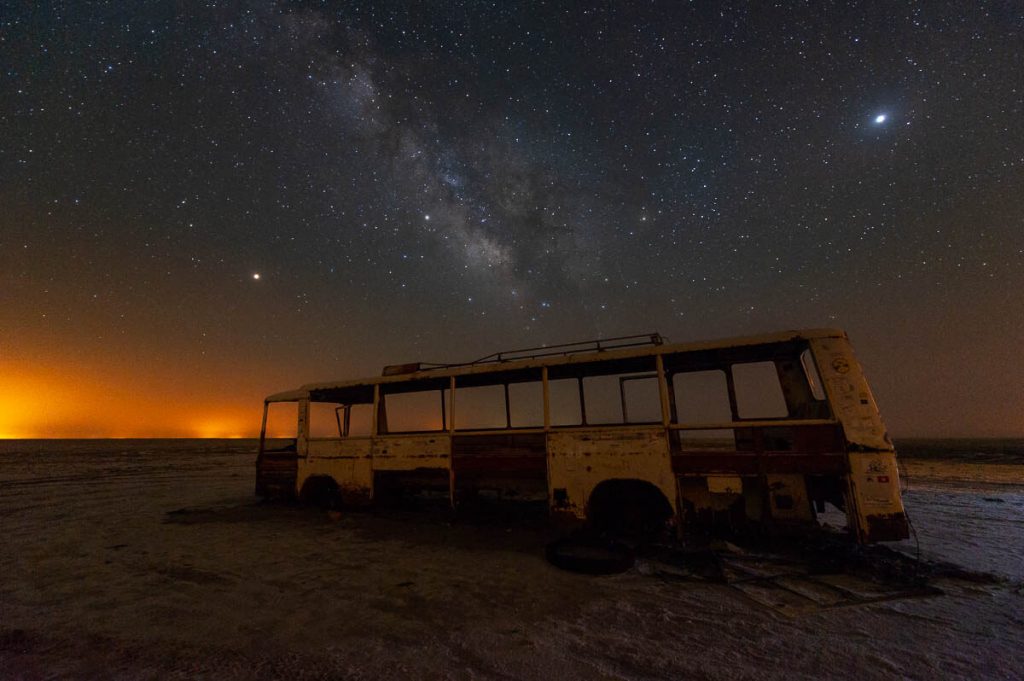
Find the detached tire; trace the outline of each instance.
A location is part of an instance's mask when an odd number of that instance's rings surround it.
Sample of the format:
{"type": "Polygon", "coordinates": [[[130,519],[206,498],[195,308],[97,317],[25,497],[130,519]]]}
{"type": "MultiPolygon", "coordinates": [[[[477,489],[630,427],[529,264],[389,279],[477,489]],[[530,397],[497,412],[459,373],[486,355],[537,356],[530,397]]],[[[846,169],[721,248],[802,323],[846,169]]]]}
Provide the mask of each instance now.
{"type": "Polygon", "coordinates": [[[565,538],[548,544],[545,551],[548,562],[561,569],[582,574],[603,575],[622,573],[630,569],[635,564],[635,555],[632,549],[620,542],[590,538],[565,538]]]}

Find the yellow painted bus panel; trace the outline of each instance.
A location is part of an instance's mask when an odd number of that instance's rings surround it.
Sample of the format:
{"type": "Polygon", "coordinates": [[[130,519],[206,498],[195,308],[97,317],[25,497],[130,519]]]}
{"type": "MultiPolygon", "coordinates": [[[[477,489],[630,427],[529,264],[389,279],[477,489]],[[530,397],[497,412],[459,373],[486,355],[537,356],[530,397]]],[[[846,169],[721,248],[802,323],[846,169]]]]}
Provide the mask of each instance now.
{"type": "Polygon", "coordinates": [[[374,438],[372,449],[373,470],[386,471],[408,471],[422,468],[441,469],[450,469],[451,459],[451,437],[445,434],[410,435],[374,438]]]}
{"type": "Polygon", "coordinates": [[[675,513],[677,504],[674,479],[664,430],[659,427],[613,429],[553,431],[547,437],[549,484],[552,507],[581,519],[585,519],[587,503],[594,488],[602,481],[635,479],[649,482],[662,491],[675,513]]]}

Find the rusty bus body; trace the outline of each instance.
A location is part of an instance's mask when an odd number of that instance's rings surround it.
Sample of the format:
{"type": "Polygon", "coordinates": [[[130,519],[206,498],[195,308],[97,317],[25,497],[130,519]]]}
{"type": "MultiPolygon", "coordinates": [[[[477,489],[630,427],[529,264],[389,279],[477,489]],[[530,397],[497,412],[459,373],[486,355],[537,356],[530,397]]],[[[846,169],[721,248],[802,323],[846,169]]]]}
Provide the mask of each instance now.
{"type": "Polygon", "coordinates": [[[668,344],[655,334],[645,346],[615,343],[535,353],[504,353],[467,364],[427,368],[417,364],[387,368],[383,377],[312,384],[266,397],[257,467],[257,493],[265,498],[306,498],[328,491],[345,506],[366,506],[395,489],[433,490],[454,507],[483,490],[546,499],[553,520],[579,525],[615,513],[630,513],[629,503],[659,509],[684,534],[689,527],[742,526],[788,530],[815,527],[827,503],[844,512],[849,535],[860,544],[908,537],[894,449],[846,333],[836,329],[815,329],[696,343],[668,344]],[[282,444],[267,437],[268,409],[279,403],[296,403],[296,437],[282,444]],[[425,395],[438,408],[432,423],[398,410],[411,397],[421,406],[425,395]],[[311,430],[311,413],[329,405],[337,425],[329,436],[311,430]],[[594,386],[617,387],[619,399],[592,397],[594,386]],[[492,402],[490,420],[476,416],[485,397],[492,402]],[[723,404],[714,420],[702,416],[716,400],[723,404]],[[362,430],[353,426],[361,412],[362,430]]]}

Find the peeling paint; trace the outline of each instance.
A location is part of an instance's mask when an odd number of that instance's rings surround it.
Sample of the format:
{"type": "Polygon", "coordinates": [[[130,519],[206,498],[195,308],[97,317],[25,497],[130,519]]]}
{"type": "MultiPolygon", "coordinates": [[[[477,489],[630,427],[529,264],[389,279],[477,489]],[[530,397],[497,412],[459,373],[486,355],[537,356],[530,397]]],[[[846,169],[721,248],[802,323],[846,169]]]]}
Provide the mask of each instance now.
{"type": "Polygon", "coordinates": [[[373,501],[375,478],[383,491],[389,479],[447,488],[453,506],[465,494],[493,488],[547,495],[553,521],[578,523],[587,520],[593,492],[641,486],[655,496],[660,492],[678,522],[683,507],[691,517],[744,517],[748,522],[814,525],[817,511],[828,502],[845,510],[852,536],[861,543],[905,538],[907,531],[893,446],[862,370],[843,331],[824,329],[691,344],[671,344],[489,361],[431,369],[418,363],[401,372],[360,380],[313,384],[267,397],[257,467],[257,493],[268,496],[295,496],[309,478],[320,475],[336,482],[345,503],[364,504],[373,501]],[[625,391],[622,395],[622,424],[553,427],[548,382],[549,370],[559,378],[615,375],[658,380],[661,424],[627,424],[625,391]],[[517,429],[510,427],[475,431],[459,431],[454,397],[462,379],[470,386],[505,385],[519,381],[541,381],[543,386],[544,427],[517,429]],[[417,390],[448,390],[446,432],[386,434],[383,391],[404,389],[396,383],[405,383],[417,390]],[[679,421],[671,382],[676,374],[716,369],[726,374],[731,421],[700,424],[679,421]],[[789,416],[763,419],[740,418],[732,366],[752,362],[774,362],[789,416]],[[371,406],[374,416],[370,436],[349,438],[347,424],[340,438],[309,438],[310,399],[318,401],[371,406]],[[264,451],[267,404],[298,401],[298,436],[289,452],[264,451]],[[732,440],[731,450],[690,449],[683,436],[689,431],[711,431],[732,440]],[[608,481],[630,481],[622,488],[600,485],[608,481]]]}

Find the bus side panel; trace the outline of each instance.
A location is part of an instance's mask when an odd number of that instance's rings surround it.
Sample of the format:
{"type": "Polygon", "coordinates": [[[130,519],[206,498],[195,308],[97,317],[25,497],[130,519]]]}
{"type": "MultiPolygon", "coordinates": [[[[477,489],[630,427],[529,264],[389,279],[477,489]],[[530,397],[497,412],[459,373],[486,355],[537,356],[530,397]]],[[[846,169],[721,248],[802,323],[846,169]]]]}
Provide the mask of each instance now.
{"type": "Polygon", "coordinates": [[[452,447],[452,468],[456,494],[469,498],[481,490],[497,490],[504,494],[521,498],[539,499],[547,498],[547,476],[546,439],[544,433],[515,433],[500,432],[486,434],[454,435],[452,447]]]}
{"type": "Polygon", "coordinates": [[[296,487],[300,492],[308,479],[315,476],[330,476],[338,486],[344,504],[358,506],[370,503],[373,493],[373,474],[371,449],[372,441],[368,438],[354,438],[352,439],[309,440],[307,444],[307,457],[299,460],[296,487]]]}
{"type": "Polygon", "coordinates": [[[378,471],[411,471],[419,469],[440,469],[451,470],[451,437],[446,434],[425,434],[421,435],[381,436],[373,439],[372,450],[373,470],[378,471]]]}
{"type": "Polygon", "coordinates": [[[453,488],[451,458],[451,436],[445,433],[424,433],[373,437],[372,452],[373,485],[375,502],[393,500],[411,495],[429,499],[443,496],[449,504],[453,503],[453,488]]]}
{"type": "Polygon", "coordinates": [[[639,480],[651,483],[661,491],[672,508],[673,514],[677,514],[677,491],[667,442],[663,428],[555,431],[547,434],[549,505],[553,516],[570,522],[587,520],[587,504],[594,489],[604,480],[639,480]]]}

